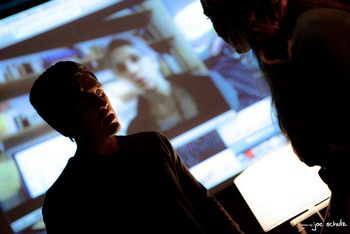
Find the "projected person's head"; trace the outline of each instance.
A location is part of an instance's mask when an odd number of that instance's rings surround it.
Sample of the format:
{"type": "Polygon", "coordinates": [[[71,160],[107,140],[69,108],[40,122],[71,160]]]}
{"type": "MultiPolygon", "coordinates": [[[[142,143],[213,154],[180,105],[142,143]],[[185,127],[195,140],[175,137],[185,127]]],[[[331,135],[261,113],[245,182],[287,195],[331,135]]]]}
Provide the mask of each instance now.
{"type": "Polygon", "coordinates": [[[87,70],[81,64],[69,61],[63,61],[55,64],[42,73],[35,82],[30,92],[30,101],[33,106],[41,117],[51,126],[60,133],[71,138],[82,140],[91,140],[104,138],[113,135],[119,130],[120,126],[114,110],[103,90],[102,86],[98,81],[94,74],[87,70]]]}
{"type": "Polygon", "coordinates": [[[164,86],[165,78],[161,72],[157,53],[141,38],[133,36],[125,36],[118,38],[111,41],[108,47],[108,55],[109,65],[118,77],[126,79],[137,87],[141,93],[148,91],[159,91],[164,86]]]}
{"type": "MultiPolygon", "coordinates": [[[[186,79],[181,74],[181,78],[173,74],[166,77],[162,72],[159,61],[159,54],[142,38],[130,35],[120,35],[109,43],[107,50],[107,55],[109,66],[116,75],[117,79],[124,79],[131,83],[138,91],[138,114],[143,113],[141,117],[134,118],[128,127],[128,132],[132,133],[147,126],[147,129],[168,130],[176,126],[186,120],[193,118],[198,115],[199,111],[198,102],[193,98],[194,89],[194,78],[186,74],[186,79]]],[[[198,89],[198,84],[195,88],[198,89]]]]}

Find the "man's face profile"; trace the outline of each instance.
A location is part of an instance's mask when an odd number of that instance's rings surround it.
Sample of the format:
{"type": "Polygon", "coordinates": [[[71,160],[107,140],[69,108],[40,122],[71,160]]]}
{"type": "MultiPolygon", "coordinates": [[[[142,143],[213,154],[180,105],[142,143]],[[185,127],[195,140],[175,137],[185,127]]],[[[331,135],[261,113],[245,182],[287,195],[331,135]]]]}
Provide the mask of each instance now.
{"type": "Polygon", "coordinates": [[[75,105],[74,116],[76,123],[77,133],[85,138],[94,138],[105,137],[113,134],[119,130],[120,126],[118,119],[114,110],[108,98],[104,92],[102,85],[97,81],[93,74],[87,71],[83,71],[76,75],[76,78],[79,84],[79,89],[74,96],[79,102],[75,105]]]}

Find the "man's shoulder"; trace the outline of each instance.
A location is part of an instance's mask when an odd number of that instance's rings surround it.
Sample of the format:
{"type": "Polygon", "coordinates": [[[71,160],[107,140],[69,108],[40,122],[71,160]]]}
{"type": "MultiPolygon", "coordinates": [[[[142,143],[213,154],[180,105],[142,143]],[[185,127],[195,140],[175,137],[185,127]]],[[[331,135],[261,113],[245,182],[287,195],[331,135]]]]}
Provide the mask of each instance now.
{"type": "Polygon", "coordinates": [[[61,193],[70,185],[71,179],[73,174],[75,174],[75,161],[75,157],[71,157],[68,161],[66,165],[60,174],[51,186],[47,189],[46,193],[45,198],[50,197],[58,193],[60,194],[61,193]]]}
{"type": "Polygon", "coordinates": [[[126,143],[127,141],[127,144],[138,148],[143,147],[147,147],[151,145],[153,144],[151,143],[158,143],[165,140],[168,140],[166,136],[162,133],[158,131],[142,131],[132,134],[131,134],[124,136],[125,140],[126,143]]]}
{"type": "Polygon", "coordinates": [[[153,138],[159,136],[157,135],[161,135],[161,133],[157,131],[142,131],[135,133],[126,135],[124,136],[123,137],[129,140],[136,140],[142,138],[153,138]]]}

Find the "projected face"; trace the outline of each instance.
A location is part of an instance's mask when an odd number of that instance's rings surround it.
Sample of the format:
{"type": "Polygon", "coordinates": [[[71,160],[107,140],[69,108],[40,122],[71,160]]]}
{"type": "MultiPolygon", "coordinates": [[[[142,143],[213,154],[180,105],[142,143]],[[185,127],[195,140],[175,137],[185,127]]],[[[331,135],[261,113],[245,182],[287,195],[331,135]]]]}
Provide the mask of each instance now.
{"type": "Polygon", "coordinates": [[[139,88],[141,92],[149,90],[156,90],[162,79],[164,79],[160,70],[159,65],[157,60],[152,57],[140,52],[134,47],[130,45],[125,45],[116,48],[110,53],[111,64],[113,64],[113,69],[119,77],[126,79],[134,84],[139,88]]]}
{"type": "Polygon", "coordinates": [[[116,133],[120,129],[120,125],[115,112],[108,98],[104,92],[102,85],[90,74],[86,73],[83,75],[78,77],[81,91],[80,94],[80,102],[76,109],[76,122],[79,129],[77,133],[78,137],[83,138],[88,138],[90,139],[107,137],[116,133]]]}

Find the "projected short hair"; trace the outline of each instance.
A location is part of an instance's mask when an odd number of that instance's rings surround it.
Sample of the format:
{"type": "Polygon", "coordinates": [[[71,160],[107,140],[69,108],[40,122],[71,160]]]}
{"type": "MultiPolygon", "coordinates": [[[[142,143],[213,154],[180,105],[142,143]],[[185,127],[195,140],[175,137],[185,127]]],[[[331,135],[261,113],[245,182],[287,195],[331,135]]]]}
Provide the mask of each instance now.
{"type": "Polygon", "coordinates": [[[107,55],[107,58],[109,61],[112,51],[120,47],[125,46],[131,46],[138,50],[139,51],[144,55],[151,57],[153,58],[151,59],[157,60],[159,56],[159,55],[143,38],[129,34],[124,34],[116,37],[111,40],[107,47],[106,51],[107,55]]]}

